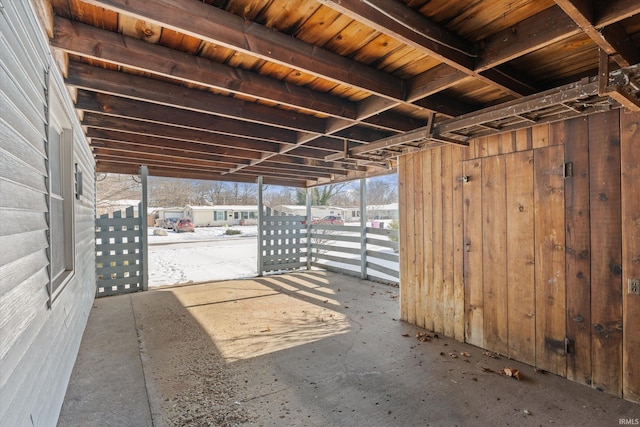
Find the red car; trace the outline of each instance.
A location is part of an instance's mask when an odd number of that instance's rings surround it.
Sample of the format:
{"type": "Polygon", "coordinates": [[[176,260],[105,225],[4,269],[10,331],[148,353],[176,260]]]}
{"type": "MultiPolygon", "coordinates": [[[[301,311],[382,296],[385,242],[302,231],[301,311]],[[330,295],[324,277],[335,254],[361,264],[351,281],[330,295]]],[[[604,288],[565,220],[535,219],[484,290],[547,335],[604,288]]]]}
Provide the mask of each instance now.
{"type": "Polygon", "coordinates": [[[317,222],[320,224],[343,225],[344,225],[344,221],[341,216],[331,215],[327,216],[326,216],[317,222]]]}
{"type": "Polygon", "coordinates": [[[174,226],[174,230],[178,233],[183,232],[194,232],[194,225],[191,220],[187,218],[184,218],[177,221],[174,226]]]}
{"type": "MultiPolygon", "coordinates": [[[[331,215],[319,219],[315,217],[313,218],[311,223],[314,224],[337,225],[344,225],[344,221],[341,216],[331,215]]],[[[307,222],[306,219],[301,222],[304,226],[307,222]]]]}

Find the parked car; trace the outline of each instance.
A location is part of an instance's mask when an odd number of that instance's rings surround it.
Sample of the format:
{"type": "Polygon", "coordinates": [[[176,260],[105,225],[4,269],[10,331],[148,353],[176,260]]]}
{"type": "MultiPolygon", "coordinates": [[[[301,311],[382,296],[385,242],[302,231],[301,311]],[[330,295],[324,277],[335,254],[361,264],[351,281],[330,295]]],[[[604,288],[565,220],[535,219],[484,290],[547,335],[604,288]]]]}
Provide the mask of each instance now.
{"type": "Polygon", "coordinates": [[[178,218],[168,218],[163,221],[163,228],[170,229],[174,229],[174,227],[176,223],[178,220],[178,218]]]}
{"type": "Polygon", "coordinates": [[[344,225],[344,221],[341,216],[331,215],[327,216],[326,216],[319,220],[318,221],[317,223],[321,224],[340,225],[344,225]]]}
{"type": "MultiPolygon", "coordinates": [[[[319,220],[319,218],[315,217],[313,217],[311,223],[313,224],[317,224],[319,220]]],[[[304,225],[306,225],[307,221],[308,220],[304,219],[300,222],[304,225]]]]}
{"type": "Polygon", "coordinates": [[[194,232],[195,230],[193,222],[188,218],[182,218],[177,221],[174,227],[174,229],[177,233],[184,232],[194,232]]]}

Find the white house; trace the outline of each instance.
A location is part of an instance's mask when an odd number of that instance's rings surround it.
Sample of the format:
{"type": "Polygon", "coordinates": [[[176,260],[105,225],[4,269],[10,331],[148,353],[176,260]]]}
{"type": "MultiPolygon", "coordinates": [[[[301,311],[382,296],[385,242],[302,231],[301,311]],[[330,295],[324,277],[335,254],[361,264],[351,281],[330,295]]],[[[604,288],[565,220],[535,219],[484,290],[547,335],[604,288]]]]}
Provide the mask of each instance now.
{"type": "MultiPolygon", "coordinates": [[[[349,209],[331,206],[311,206],[311,214],[312,218],[322,218],[329,215],[338,215],[343,217],[347,222],[347,218],[351,218],[352,211],[360,211],[357,208],[349,209]],[[349,216],[345,218],[347,212],[349,216]]],[[[306,216],[306,206],[302,205],[278,205],[271,208],[275,214],[288,215],[293,215],[306,216]]]]}
{"type": "Polygon", "coordinates": [[[375,205],[367,206],[367,219],[371,220],[380,219],[393,219],[397,220],[399,216],[398,215],[398,203],[390,203],[392,204],[379,205],[375,205]]]}
{"type": "Polygon", "coordinates": [[[338,208],[341,212],[340,216],[341,215],[345,222],[355,222],[360,221],[360,209],[356,207],[345,207],[343,208],[338,208]]]}
{"type": "Polygon", "coordinates": [[[99,216],[103,214],[110,214],[116,211],[123,211],[129,207],[133,207],[135,215],[138,216],[138,207],[141,200],[129,199],[120,199],[118,200],[105,200],[97,203],[96,210],[96,216],[99,216]]]}
{"type": "Polygon", "coordinates": [[[184,208],[178,207],[171,207],[169,208],[154,208],[153,210],[149,210],[151,214],[155,219],[155,226],[163,226],[167,219],[178,219],[184,217],[184,208]]]}
{"type": "Polygon", "coordinates": [[[183,216],[191,219],[196,227],[209,226],[238,225],[256,225],[258,218],[258,205],[227,205],[205,206],[193,206],[187,205],[183,210],[183,216]]]}

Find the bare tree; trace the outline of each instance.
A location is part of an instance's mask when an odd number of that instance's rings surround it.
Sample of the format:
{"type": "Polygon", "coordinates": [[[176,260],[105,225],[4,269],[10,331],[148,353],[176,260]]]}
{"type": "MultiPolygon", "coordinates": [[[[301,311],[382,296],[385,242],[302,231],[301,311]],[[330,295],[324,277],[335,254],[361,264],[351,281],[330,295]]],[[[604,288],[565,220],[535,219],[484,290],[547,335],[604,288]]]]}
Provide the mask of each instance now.
{"type": "Polygon", "coordinates": [[[241,205],[256,204],[257,202],[257,185],[248,183],[234,183],[231,188],[232,190],[232,196],[233,204],[241,205]]]}
{"type": "Polygon", "coordinates": [[[120,206],[123,200],[141,200],[141,185],[139,180],[136,176],[116,174],[102,174],[98,173],[96,177],[96,206],[99,211],[104,210],[109,211],[111,207],[120,206]]]}
{"type": "Polygon", "coordinates": [[[367,182],[367,205],[383,205],[397,201],[397,186],[393,185],[389,180],[377,179],[372,179],[367,182]]]}
{"type": "Polygon", "coordinates": [[[264,192],[264,203],[269,206],[286,205],[291,205],[296,204],[296,189],[292,187],[265,187],[264,192]]]}
{"type": "Polygon", "coordinates": [[[184,206],[192,203],[194,193],[191,181],[182,179],[149,177],[149,195],[150,205],[167,207],[176,206],[184,206]]]}
{"type": "MultiPolygon", "coordinates": [[[[325,206],[329,205],[334,197],[340,194],[351,185],[348,181],[344,183],[331,184],[319,187],[313,187],[311,190],[311,201],[313,206],[325,206]]],[[[306,192],[303,190],[298,190],[295,204],[302,205],[306,204],[306,192]]]]}

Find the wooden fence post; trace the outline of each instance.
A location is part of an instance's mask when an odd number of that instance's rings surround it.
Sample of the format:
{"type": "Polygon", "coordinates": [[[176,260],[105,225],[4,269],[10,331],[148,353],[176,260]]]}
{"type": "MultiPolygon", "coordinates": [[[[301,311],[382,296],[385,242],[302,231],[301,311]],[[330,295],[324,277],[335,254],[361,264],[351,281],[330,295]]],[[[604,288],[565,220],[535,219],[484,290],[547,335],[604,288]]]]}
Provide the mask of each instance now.
{"type": "Polygon", "coordinates": [[[148,247],[147,218],[148,217],[147,210],[147,183],[148,169],[146,165],[141,165],[139,172],[141,178],[142,190],[142,196],[141,205],[139,210],[140,224],[141,251],[142,273],[142,291],[148,291],[148,247]]]}
{"type": "Polygon", "coordinates": [[[367,250],[366,211],[366,179],[362,178],[360,181],[360,230],[361,258],[361,279],[366,280],[368,276],[367,273],[367,250]]]}
{"type": "Polygon", "coordinates": [[[257,181],[258,187],[258,238],[257,245],[258,243],[257,262],[257,273],[258,277],[263,277],[263,225],[264,217],[263,194],[263,177],[259,176],[257,181]]]}

